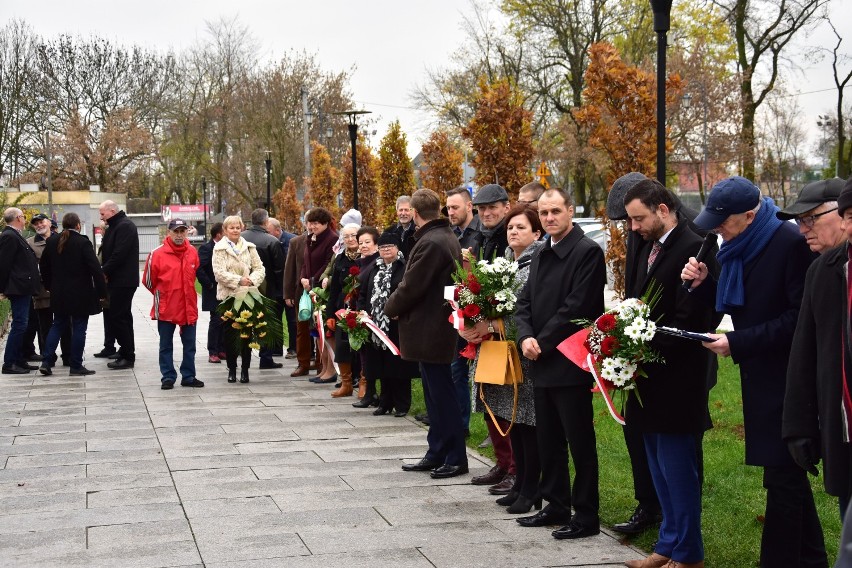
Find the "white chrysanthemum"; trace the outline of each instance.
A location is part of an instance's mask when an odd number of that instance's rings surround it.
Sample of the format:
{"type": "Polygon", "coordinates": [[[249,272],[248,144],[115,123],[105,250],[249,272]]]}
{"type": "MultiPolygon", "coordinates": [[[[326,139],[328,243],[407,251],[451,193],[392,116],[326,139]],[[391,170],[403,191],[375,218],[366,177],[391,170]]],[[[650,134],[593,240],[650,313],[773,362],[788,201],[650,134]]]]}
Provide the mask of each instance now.
{"type": "Polygon", "coordinates": [[[630,326],[634,326],[640,329],[644,329],[646,326],[646,321],[641,315],[637,315],[633,320],[630,326]]]}
{"type": "Polygon", "coordinates": [[[644,341],[650,341],[654,338],[656,329],[656,324],[652,321],[648,321],[644,331],[643,332],[641,338],[644,341]]]}
{"type": "Polygon", "coordinates": [[[635,341],[641,338],[643,331],[643,327],[639,327],[633,324],[627,326],[624,330],[624,334],[629,338],[635,341]]]}
{"type": "Polygon", "coordinates": [[[636,370],[637,365],[621,357],[610,357],[603,360],[601,367],[601,376],[614,384],[618,387],[622,387],[628,383],[632,378],[636,370]]]}

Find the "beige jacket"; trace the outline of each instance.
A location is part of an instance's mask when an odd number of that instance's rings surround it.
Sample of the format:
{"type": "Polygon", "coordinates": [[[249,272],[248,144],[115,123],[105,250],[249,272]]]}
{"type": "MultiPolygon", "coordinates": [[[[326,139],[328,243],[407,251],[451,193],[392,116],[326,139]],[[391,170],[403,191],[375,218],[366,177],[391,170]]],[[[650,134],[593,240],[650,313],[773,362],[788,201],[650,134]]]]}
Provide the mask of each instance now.
{"type": "Polygon", "coordinates": [[[214,246],[212,260],[213,273],[217,283],[216,299],[223,300],[236,293],[240,287],[239,283],[242,278],[247,276],[256,288],[265,279],[265,269],[254,245],[241,237],[235,246],[228,238],[223,238],[214,246]]]}

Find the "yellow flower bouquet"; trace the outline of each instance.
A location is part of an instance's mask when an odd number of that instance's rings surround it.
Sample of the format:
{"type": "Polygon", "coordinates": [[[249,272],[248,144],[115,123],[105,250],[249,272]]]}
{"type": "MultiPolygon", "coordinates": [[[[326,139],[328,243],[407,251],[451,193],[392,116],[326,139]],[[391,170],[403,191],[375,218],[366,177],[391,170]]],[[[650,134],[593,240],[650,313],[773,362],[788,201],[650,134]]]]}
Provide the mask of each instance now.
{"type": "Polygon", "coordinates": [[[216,310],[225,325],[239,331],[238,338],[240,348],[246,345],[252,349],[273,348],[283,345],[283,328],[280,315],[277,311],[277,305],[274,301],[260,293],[257,288],[251,287],[241,289],[221,302],[216,310]]]}

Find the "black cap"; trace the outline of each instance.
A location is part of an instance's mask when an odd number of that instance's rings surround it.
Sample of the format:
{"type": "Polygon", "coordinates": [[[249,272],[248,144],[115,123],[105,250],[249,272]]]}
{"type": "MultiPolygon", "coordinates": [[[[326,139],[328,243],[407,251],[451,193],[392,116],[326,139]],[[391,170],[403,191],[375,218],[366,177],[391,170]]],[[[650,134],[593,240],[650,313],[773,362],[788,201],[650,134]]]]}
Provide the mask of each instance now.
{"type": "Polygon", "coordinates": [[[187,224],[184,220],[177,218],[170,220],[168,227],[169,231],[181,228],[185,230],[189,228],[187,224]]]}
{"type": "Polygon", "coordinates": [[[35,223],[42,220],[47,220],[50,218],[44,214],[40,213],[38,213],[31,218],[30,223],[30,224],[34,224],[35,223]]]}
{"type": "Polygon", "coordinates": [[[399,236],[396,232],[392,231],[384,231],[379,237],[377,244],[377,246],[389,245],[393,245],[397,247],[397,248],[401,248],[401,241],[399,236]]]}
{"type": "Polygon", "coordinates": [[[838,214],[842,217],[846,209],[852,206],[852,176],[846,182],[844,187],[837,199],[838,205],[838,214]]]}
{"type": "Polygon", "coordinates": [[[508,194],[504,188],[497,184],[488,184],[478,189],[472,200],[473,205],[481,205],[510,200],[508,194]]]}
{"type": "Polygon", "coordinates": [[[628,217],[624,203],[624,199],[627,192],[639,182],[648,179],[644,174],[637,172],[631,172],[622,176],[615,181],[607,197],[606,210],[607,217],[612,220],[624,220],[628,217]]]}
{"type": "Polygon", "coordinates": [[[796,202],[776,213],[777,218],[784,220],[792,219],[814,209],[823,203],[828,202],[836,201],[844,187],[845,182],[843,179],[835,177],[830,179],[817,181],[807,185],[802,189],[796,202]]]}

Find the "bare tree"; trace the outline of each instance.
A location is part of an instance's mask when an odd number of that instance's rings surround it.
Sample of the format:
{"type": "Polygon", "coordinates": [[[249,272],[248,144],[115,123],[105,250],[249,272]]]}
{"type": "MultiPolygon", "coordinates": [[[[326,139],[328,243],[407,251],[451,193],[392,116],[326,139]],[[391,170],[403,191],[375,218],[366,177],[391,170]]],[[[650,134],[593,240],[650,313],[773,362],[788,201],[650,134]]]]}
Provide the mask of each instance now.
{"type": "Polygon", "coordinates": [[[782,87],[767,98],[765,107],[761,113],[762,123],[759,131],[762,144],[758,144],[757,153],[761,167],[760,184],[781,207],[785,207],[798,189],[795,182],[804,161],[800,154],[807,136],[802,125],[802,112],[796,98],[786,93],[782,87]]]}
{"type": "Polygon", "coordinates": [[[37,160],[32,149],[41,146],[37,134],[31,128],[35,121],[35,116],[39,106],[38,101],[39,86],[37,78],[37,49],[38,39],[26,23],[19,20],[10,20],[0,31],[0,186],[7,184],[32,168],[37,160]]]}
{"type": "Polygon", "coordinates": [[[849,62],[850,56],[839,52],[843,39],[839,34],[831,21],[827,21],[838,41],[832,50],[832,63],[833,79],[837,89],[836,118],[837,157],[836,166],[836,176],[846,179],[852,172],[852,144],[847,148],[846,128],[843,104],[845,88],[852,78],[852,67],[847,73],[844,78],[839,68],[842,64],[849,62]]]}

